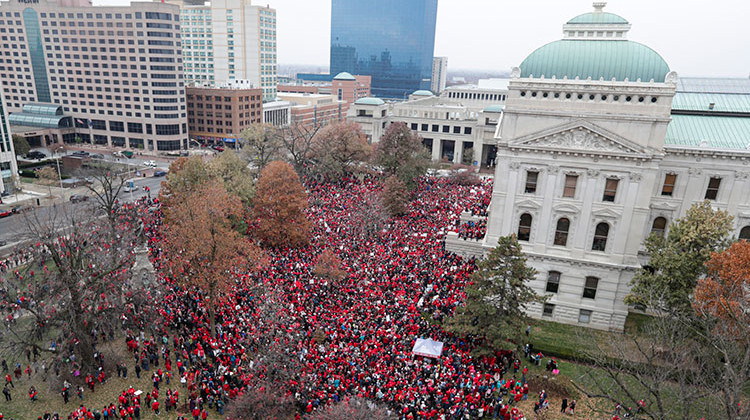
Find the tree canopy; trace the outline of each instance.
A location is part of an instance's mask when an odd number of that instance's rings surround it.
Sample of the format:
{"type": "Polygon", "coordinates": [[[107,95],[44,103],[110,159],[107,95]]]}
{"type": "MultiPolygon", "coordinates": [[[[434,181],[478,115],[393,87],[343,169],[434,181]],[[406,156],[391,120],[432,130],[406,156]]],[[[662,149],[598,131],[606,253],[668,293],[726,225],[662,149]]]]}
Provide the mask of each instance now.
{"type": "Polygon", "coordinates": [[[329,179],[339,179],[345,172],[352,172],[359,163],[369,160],[371,153],[371,148],[358,125],[354,123],[341,122],[328,125],[319,131],[313,138],[308,156],[312,163],[311,170],[329,179]]]}
{"type": "Polygon", "coordinates": [[[650,257],[649,267],[643,269],[633,278],[631,294],[626,297],[626,303],[632,304],[655,305],[664,310],[690,312],[690,296],[695,288],[698,279],[706,273],[705,263],[710,257],[712,252],[721,250],[727,246],[733,218],[725,211],[713,210],[708,200],[691,207],[683,218],[674,221],[666,237],[653,234],[647,239],[645,245],[650,257]]]}
{"type": "Polygon", "coordinates": [[[12,138],[15,154],[19,156],[23,156],[29,153],[31,149],[29,144],[27,140],[22,136],[18,134],[12,134],[12,138]]]}
{"type": "Polygon", "coordinates": [[[376,145],[374,152],[374,163],[380,166],[386,175],[396,175],[410,190],[416,186],[416,180],[425,174],[429,158],[420,137],[403,122],[399,122],[389,125],[384,134],[376,145]]]}
{"type": "Polygon", "coordinates": [[[277,247],[299,247],[308,243],[311,227],[305,213],[308,206],[307,195],[296,172],[289,164],[279,161],[273,161],[262,170],[257,183],[257,187],[253,210],[254,233],[264,246],[277,247]]]}
{"type": "Polygon", "coordinates": [[[242,157],[251,163],[254,173],[258,174],[270,162],[281,158],[282,136],[279,130],[269,124],[253,124],[240,132],[240,144],[242,157]]]}
{"type": "Polygon", "coordinates": [[[385,181],[380,196],[383,206],[390,215],[400,215],[406,212],[409,199],[409,194],[405,185],[395,176],[390,176],[385,181]]]}
{"type": "Polygon", "coordinates": [[[448,321],[447,328],[458,333],[466,334],[480,339],[478,350],[485,353],[491,353],[495,350],[506,348],[514,349],[520,346],[523,328],[528,320],[525,311],[530,304],[544,301],[527,284],[535,279],[536,271],[526,265],[526,259],[515,235],[499,238],[497,246],[483,259],[477,262],[477,269],[472,277],[474,283],[467,287],[465,305],[456,309],[454,316],[448,321]]]}

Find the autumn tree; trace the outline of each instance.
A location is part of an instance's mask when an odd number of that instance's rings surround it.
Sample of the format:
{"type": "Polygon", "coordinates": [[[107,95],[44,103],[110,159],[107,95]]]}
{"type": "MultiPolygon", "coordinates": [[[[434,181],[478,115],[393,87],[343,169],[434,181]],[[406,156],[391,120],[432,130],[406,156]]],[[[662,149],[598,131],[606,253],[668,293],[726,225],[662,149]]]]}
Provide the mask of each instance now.
{"type": "Polygon", "coordinates": [[[13,134],[12,137],[13,145],[16,156],[24,156],[30,152],[31,148],[28,142],[24,136],[17,134],[13,134]]]}
{"type": "Polygon", "coordinates": [[[36,174],[39,179],[40,184],[48,186],[49,192],[49,196],[52,196],[51,188],[59,183],[59,176],[57,170],[51,166],[45,166],[37,171],[36,174]]]}
{"type": "Polygon", "coordinates": [[[361,397],[352,396],[345,398],[337,403],[327,405],[319,409],[309,417],[312,420],[387,420],[397,418],[392,411],[386,407],[377,404],[361,397]]]}
{"type": "Polygon", "coordinates": [[[82,372],[95,372],[98,364],[94,357],[97,350],[99,334],[121,328],[145,328],[153,319],[145,316],[155,306],[143,304],[158,298],[159,285],[155,285],[148,290],[144,290],[131,282],[131,270],[134,260],[132,249],[135,232],[133,228],[139,219],[132,209],[118,209],[115,230],[107,228],[108,221],[103,219],[90,207],[74,207],[57,206],[44,213],[27,213],[23,215],[27,231],[22,235],[34,245],[26,249],[31,255],[30,262],[16,271],[0,274],[6,293],[0,299],[0,310],[5,313],[15,312],[21,315],[18,321],[7,323],[0,333],[0,347],[5,355],[20,360],[25,349],[36,349],[49,367],[52,360],[61,356],[68,358],[73,355],[82,372]],[[127,319],[121,318],[127,312],[127,319]]]}
{"type": "Polygon", "coordinates": [[[282,131],[281,142],[285,153],[289,157],[290,161],[297,173],[302,175],[306,174],[309,168],[310,158],[309,158],[312,148],[314,138],[323,126],[317,125],[311,127],[302,124],[294,123],[282,131]]]}
{"type": "Polygon", "coordinates": [[[403,122],[399,122],[389,125],[384,134],[376,145],[374,152],[374,163],[381,167],[387,176],[396,175],[410,190],[416,186],[417,179],[425,174],[429,159],[420,137],[403,122]]]}
{"type": "Polygon", "coordinates": [[[733,218],[725,211],[711,209],[711,202],[707,200],[688,209],[686,216],[677,220],[672,224],[666,237],[655,234],[648,237],[645,244],[650,257],[648,266],[637,273],[632,282],[632,292],[626,298],[627,304],[656,304],[660,310],[690,312],[690,295],[696,287],[697,280],[706,273],[705,264],[712,252],[720,250],[727,246],[733,218]],[[663,297],[661,301],[656,302],[651,298],[655,296],[663,297]]]}
{"type": "Polygon", "coordinates": [[[194,156],[189,158],[180,158],[170,164],[168,173],[160,191],[160,200],[165,207],[170,207],[175,205],[193,192],[198,187],[208,182],[211,178],[208,166],[202,156],[194,156]]]}
{"type": "Polygon", "coordinates": [[[457,308],[453,317],[448,321],[447,328],[451,331],[462,334],[467,334],[480,340],[479,352],[490,353],[502,348],[516,348],[520,346],[523,328],[527,321],[525,311],[530,304],[544,301],[527,284],[535,279],[536,271],[532,268],[527,266],[525,257],[515,235],[499,238],[497,246],[484,258],[478,261],[477,269],[473,275],[473,284],[467,287],[465,304],[457,308]]]}
{"type": "Polygon", "coordinates": [[[694,292],[692,304],[699,321],[700,333],[704,343],[716,354],[715,363],[719,368],[717,387],[721,392],[727,418],[750,418],[750,410],[743,401],[743,389],[750,381],[750,242],[742,240],[733,244],[726,250],[713,253],[706,264],[708,272],[706,277],[699,280],[694,292]]]}
{"type": "Polygon", "coordinates": [[[173,279],[188,287],[195,286],[203,292],[211,334],[215,334],[215,308],[233,281],[236,274],[250,268],[254,268],[261,260],[260,252],[255,246],[233,228],[233,221],[242,217],[242,206],[239,198],[229,194],[220,182],[213,181],[200,185],[173,206],[164,207],[164,250],[173,279]]]}
{"type": "Polygon", "coordinates": [[[242,201],[243,205],[247,206],[251,203],[254,192],[254,180],[246,162],[241,159],[238,154],[231,150],[227,149],[214,159],[208,163],[208,172],[210,177],[218,179],[224,186],[229,193],[238,197],[242,201]]]}
{"type": "Polygon", "coordinates": [[[406,212],[409,199],[409,194],[405,185],[395,176],[390,176],[385,181],[380,194],[384,209],[392,216],[404,214],[406,212]]]}
{"type": "Polygon", "coordinates": [[[261,172],[257,185],[253,211],[255,227],[254,232],[263,245],[274,247],[297,247],[305,245],[309,239],[311,227],[305,213],[308,206],[307,195],[296,172],[289,164],[279,161],[275,161],[266,166],[261,172]]]}
{"type": "Polygon", "coordinates": [[[280,131],[269,124],[254,124],[240,132],[240,140],[241,154],[252,166],[256,174],[260,172],[266,165],[275,160],[281,158],[282,137],[280,131]]]}
{"type": "Polygon", "coordinates": [[[338,180],[344,173],[353,171],[358,164],[369,159],[371,152],[371,148],[368,144],[364,135],[356,123],[341,122],[328,125],[321,130],[313,139],[308,156],[312,162],[311,170],[329,179],[338,180]]]}
{"type": "Polygon", "coordinates": [[[234,400],[230,401],[227,407],[227,418],[230,420],[265,420],[269,419],[280,420],[290,420],[294,418],[295,411],[294,398],[281,392],[275,384],[263,383],[251,389],[246,389],[238,396],[234,400]]]}
{"type": "Polygon", "coordinates": [[[343,264],[336,254],[331,248],[327,248],[318,255],[313,272],[316,275],[335,283],[346,277],[347,273],[343,268],[343,264]]]}

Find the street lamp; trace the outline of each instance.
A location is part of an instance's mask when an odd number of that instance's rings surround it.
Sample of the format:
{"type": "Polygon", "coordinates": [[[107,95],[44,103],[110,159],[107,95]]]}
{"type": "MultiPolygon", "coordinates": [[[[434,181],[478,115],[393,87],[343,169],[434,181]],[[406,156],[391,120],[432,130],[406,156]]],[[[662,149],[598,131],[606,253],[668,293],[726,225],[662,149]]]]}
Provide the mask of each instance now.
{"type": "MultiPolygon", "coordinates": [[[[56,157],[55,157],[57,168],[59,179],[61,191],[61,198],[65,199],[64,198],[64,189],[61,175],[60,164],[60,159],[56,157]]],[[[56,154],[58,154],[56,153],[64,148],[61,146],[53,150],[53,158],[56,154]]]]}

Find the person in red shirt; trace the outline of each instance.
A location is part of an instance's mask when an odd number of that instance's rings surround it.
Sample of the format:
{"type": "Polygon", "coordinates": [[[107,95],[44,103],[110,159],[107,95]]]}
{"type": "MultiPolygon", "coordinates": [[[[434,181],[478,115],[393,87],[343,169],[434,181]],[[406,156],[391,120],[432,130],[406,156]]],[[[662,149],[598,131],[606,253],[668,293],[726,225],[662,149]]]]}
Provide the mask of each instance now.
{"type": "Polygon", "coordinates": [[[152,409],[155,415],[159,415],[159,404],[158,400],[154,400],[152,404],[152,409]]]}

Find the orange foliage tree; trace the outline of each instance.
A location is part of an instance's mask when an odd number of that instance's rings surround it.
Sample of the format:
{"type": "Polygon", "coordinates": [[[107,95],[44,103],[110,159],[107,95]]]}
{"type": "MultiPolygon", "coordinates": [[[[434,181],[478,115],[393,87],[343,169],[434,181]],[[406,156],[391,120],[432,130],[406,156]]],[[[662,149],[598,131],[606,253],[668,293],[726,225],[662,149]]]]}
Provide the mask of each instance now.
{"type": "Polygon", "coordinates": [[[172,205],[164,207],[164,250],[170,272],[175,281],[188,287],[193,286],[199,287],[205,296],[211,330],[211,334],[215,334],[215,306],[230,286],[236,273],[248,268],[254,268],[262,261],[261,252],[258,248],[234,229],[233,224],[242,217],[242,206],[239,198],[229,194],[220,182],[212,181],[200,185],[172,205]]]}
{"type": "Polygon", "coordinates": [[[712,253],[710,260],[706,264],[709,273],[705,278],[699,279],[693,295],[693,307],[699,315],[715,317],[720,321],[716,327],[724,331],[723,332],[735,337],[742,336],[742,329],[746,330],[750,324],[750,241],[737,241],[724,251],[712,253]]]}
{"type": "Polygon", "coordinates": [[[299,177],[290,164],[278,161],[274,161],[267,165],[261,172],[256,188],[253,213],[256,226],[253,232],[263,245],[274,247],[299,247],[307,244],[310,234],[310,224],[304,212],[308,205],[307,195],[300,181],[299,177]]]}
{"type": "Polygon", "coordinates": [[[330,249],[325,249],[318,257],[314,269],[314,273],[318,276],[336,282],[346,277],[347,272],[342,269],[342,262],[334,252],[330,249]]]}

